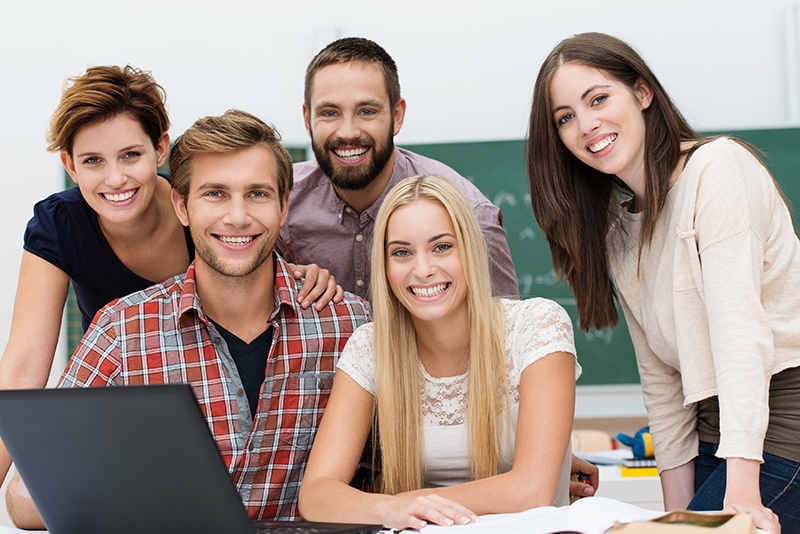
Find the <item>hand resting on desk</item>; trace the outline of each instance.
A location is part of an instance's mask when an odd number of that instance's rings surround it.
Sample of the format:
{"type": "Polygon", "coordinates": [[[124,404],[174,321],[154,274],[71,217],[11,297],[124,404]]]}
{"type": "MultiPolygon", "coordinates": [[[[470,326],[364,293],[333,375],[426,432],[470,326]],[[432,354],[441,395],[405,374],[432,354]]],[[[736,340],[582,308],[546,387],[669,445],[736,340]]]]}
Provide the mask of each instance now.
{"type": "Polygon", "coordinates": [[[18,528],[29,530],[43,530],[46,528],[40,515],[24,483],[18,473],[15,473],[14,477],[9,483],[6,494],[6,505],[11,519],[18,528]]]}

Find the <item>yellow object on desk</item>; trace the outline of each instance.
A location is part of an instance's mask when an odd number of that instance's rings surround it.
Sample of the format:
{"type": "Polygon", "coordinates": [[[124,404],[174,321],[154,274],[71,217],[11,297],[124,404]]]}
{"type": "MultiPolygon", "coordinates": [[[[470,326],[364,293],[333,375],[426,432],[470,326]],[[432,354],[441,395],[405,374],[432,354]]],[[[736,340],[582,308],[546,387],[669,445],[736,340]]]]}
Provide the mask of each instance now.
{"type": "Polygon", "coordinates": [[[644,468],[640,467],[632,468],[620,466],[620,475],[623,477],[645,477],[658,476],[658,469],[655,467],[646,467],[644,468]]]}

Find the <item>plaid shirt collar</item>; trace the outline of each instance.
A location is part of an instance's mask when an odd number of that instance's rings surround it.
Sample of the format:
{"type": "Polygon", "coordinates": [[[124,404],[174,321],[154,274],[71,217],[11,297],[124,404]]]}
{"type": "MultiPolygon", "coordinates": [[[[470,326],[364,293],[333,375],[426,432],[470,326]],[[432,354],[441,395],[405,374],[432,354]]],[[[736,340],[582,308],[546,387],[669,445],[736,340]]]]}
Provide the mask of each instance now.
{"type": "MultiPolygon", "coordinates": [[[[274,309],[270,317],[270,322],[274,321],[277,315],[283,310],[285,317],[293,317],[298,315],[295,306],[299,306],[296,299],[296,294],[294,281],[283,258],[273,249],[272,255],[274,278],[274,309]]],[[[178,316],[182,317],[188,312],[194,312],[204,324],[208,325],[209,321],[203,312],[199,297],[196,290],[195,267],[194,260],[188,268],[184,281],[183,290],[180,300],[180,312],[178,316]]]]}

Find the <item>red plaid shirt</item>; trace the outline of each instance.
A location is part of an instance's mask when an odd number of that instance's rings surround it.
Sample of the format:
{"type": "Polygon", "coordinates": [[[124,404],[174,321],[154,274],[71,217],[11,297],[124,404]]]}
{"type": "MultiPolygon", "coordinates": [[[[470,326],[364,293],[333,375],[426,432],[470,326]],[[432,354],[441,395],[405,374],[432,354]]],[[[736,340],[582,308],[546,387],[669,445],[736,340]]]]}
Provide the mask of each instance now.
{"type": "Polygon", "coordinates": [[[61,379],[60,387],[179,383],[189,383],[192,387],[229,471],[251,519],[297,519],[297,498],[308,454],[329,395],[338,358],[352,332],[370,319],[365,301],[348,294],[341,304],[330,303],[319,313],[312,307],[304,311],[294,300],[299,286],[287,272],[282,259],[275,253],[275,309],[270,318],[274,333],[257,412],[252,418],[241,380],[223,338],[203,313],[195,288],[194,265],[185,274],[112,302],[97,314],[61,379]]]}

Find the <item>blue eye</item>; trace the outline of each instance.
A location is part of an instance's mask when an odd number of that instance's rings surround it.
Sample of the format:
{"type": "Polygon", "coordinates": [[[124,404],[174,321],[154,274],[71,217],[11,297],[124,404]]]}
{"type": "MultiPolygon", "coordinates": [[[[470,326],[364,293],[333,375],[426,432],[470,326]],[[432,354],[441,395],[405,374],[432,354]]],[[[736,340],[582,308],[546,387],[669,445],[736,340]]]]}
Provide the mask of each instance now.
{"type": "Polygon", "coordinates": [[[438,252],[444,252],[452,248],[452,245],[448,243],[440,243],[435,246],[434,250],[438,252]]]}
{"type": "Polygon", "coordinates": [[[409,251],[405,249],[398,249],[390,253],[391,256],[401,257],[405,257],[410,255],[409,251]]]}
{"type": "Polygon", "coordinates": [[[574,118],[574,114],[568,113],[560,117],[557,121],[557,125],[560,126],[567,123],[568,122],[574,118]]]}
{"type": "Polygon", "coordinates": [[[603,103],[608,99],[607,95],[599,95],[592,100],[593,105],[598,105],[603,103]]]}
{"type": "Polygon", "coordinates": [[[320,113],[320,114],[322,117],[329,118],[335,117],[337,115],[335,111],[331,110],[327,110],[320,113]]]}
{"type": "Polygon", "coordinates": [[[370,116],[375,114],[375,111],[368,109],[366,109],[361,111],[361,114],[366,116],[370,116]]]}

